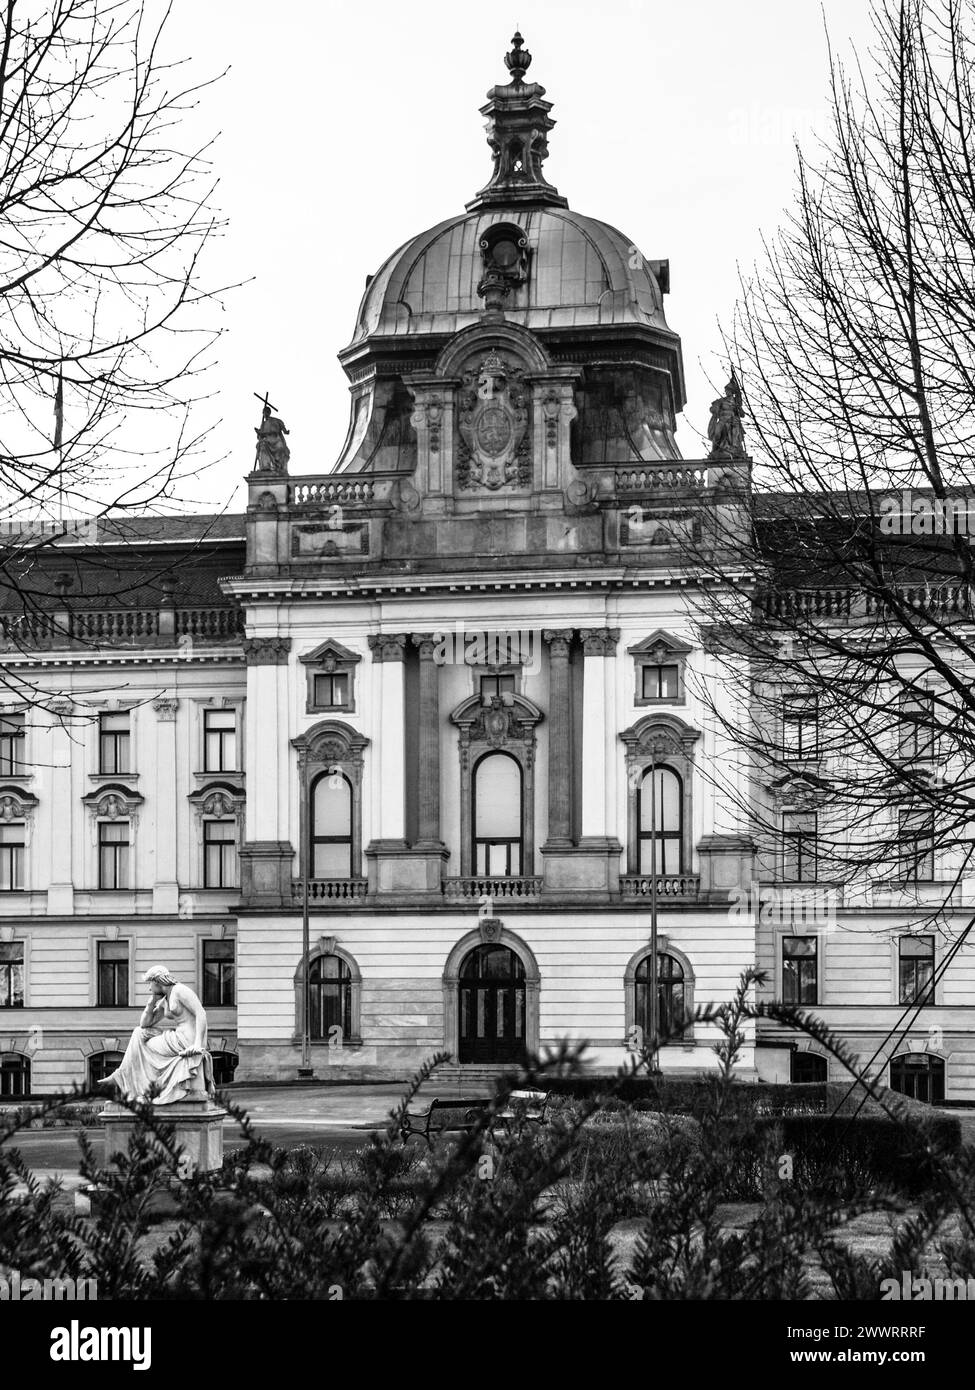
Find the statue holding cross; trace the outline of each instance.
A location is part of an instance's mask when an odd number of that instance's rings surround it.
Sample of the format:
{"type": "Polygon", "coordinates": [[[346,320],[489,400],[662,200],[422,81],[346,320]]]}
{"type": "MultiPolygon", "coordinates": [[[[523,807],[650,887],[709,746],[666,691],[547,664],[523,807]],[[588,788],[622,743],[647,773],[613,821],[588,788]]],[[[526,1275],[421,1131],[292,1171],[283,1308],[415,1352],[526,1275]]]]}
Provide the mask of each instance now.
{"type": "Polygon", "coordinates": [[[254,393],[257,399],[262,401],[263,408],[261,425],[254,430],[257,436],[257,447],[255,465],[255,471],[280,474],[287,473],[291,453],[284,437],[290,432],[285,428],[283,421],[272,414],[276,408],[269,401],[267,392],[262,397],[254,393]]]}

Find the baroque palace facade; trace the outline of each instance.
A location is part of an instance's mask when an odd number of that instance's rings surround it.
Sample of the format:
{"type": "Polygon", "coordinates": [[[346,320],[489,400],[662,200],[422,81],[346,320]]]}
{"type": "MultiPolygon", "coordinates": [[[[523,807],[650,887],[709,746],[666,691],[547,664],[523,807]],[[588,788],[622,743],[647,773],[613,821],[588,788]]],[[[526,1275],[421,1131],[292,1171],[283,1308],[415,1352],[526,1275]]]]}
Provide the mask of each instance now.
{"type": "MultiPolygon", "coordinates": [[[[719,675],[694,621],[694,573],[681,546],[719,513],[730,528],[750,468],[742,448],[717,445],[708,460],[682,460],[673,434],[684,396],[680,340],[665,320],[668,262],[646,261],[614,227],[575,213],[543,174],[552,105],[526,76],[530,58],[516,35],[506,84],[492,88],[484,108],[495,171],[463,213],[411,239],[368,280],[351,343],[339,356],[351,384],[352,422],[337,465],[325,475],[291,475],[282,424],[265,409],[245,515],[102,525],[90,544],[66,535],[48,549],[31,612],[0,619],[7,676],[0,727],[0,1059],[5,1097],[97,1079],[114,1068],[142,998],[141,973],[161,961],[202,993],[220,1080],[293,1079],[301,1062],[304,1015],[303,903],[310,922],[311,1067],[319,1078],[403,1078],[439,1049],[463,1072],[500,1066],[566,1038],[589,1040],[592,1064],[615,1069],[648,1023],[651,863],[658,905],[658,997],[664,1022],[700,1002],[727,1000],[755,960],[770,971],[770,992],[817,1005],[865,1056],[899,1012],[897,904],[880,911],[866,969],[861,938],[763,922],[754,910],[755,850],[736,822],[752,773],[709,718],[696,692],[719,675]]],[[[975,976],[939,985],[949,1096],[975,1092],[975,976]]],[[[825,1059],[772,1028],[745,1041],[741,1075],[806,1079],[822,1075],[825,1059]]],[[[693,1073],[713,1065],[714,1031],[697,1025],[662,1050],[663,1069],[693,1073]]]]}

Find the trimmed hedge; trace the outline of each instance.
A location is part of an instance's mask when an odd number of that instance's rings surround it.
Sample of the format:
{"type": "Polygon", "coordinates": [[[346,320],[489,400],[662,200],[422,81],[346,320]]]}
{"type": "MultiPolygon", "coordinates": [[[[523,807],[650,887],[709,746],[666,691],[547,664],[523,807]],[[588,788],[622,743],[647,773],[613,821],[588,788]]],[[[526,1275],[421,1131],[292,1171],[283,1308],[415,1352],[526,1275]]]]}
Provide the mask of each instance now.
{"type": "MultiPolygon", "coordinates": [[[[565,1078],[545,1077],[543,1085],[549,1092],[575,1099],[586,1099],[606,1093],[615,1099],[641,1109],[688,1114],[698,1118],[712,1109],[715,1081],[702,1079],[687,1080],[639,1076],[626,1078],[614,1084],[611,1078],[595,1076],[565,1078]]],[[[779,1111],[798,1106],[826,1110],[826,1083],[784,1084],[743,1082],[734,1084],[729,1093],[735,1113],[749,1115],[779,1111]]]]}
{"type": "Polygon", "coordinates": [[[802,1169],[795,1177],[812,1181],[826,1176],[833,1167],[852,1176],[858,1172],[877,1184],[887,1186],[907,1195],[917,1195],[931,1188],[936,1178],[931,1152],[954,1155],[962,1146],[961,1124],[952,1117],[934,1117],[914,1129],[885,1118],[830,1116],[759,1117],[754,1138],[758,1148],[770,1133],[781,1139],[782,1151],[793,1155],[802,1169]]]}

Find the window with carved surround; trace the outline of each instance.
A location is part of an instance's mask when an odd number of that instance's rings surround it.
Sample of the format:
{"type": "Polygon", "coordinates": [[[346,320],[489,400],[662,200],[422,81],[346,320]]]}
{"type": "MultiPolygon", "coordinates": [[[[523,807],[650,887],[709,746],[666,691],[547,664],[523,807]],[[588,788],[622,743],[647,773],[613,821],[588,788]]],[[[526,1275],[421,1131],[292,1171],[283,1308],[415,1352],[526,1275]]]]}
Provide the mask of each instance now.
{"type": "Polygon", "coordinates": [[[458,728],[461,788],[461,876],[528,877],[534,873],[534,776],[537,726],[543,718],[541,710],[525,696],[506,692],[483,697],[479,692],[461,703],[449,717],[458,728]]]}
{"type": "Polygon", "coordinates": [[[302,813],[301,868],[306,866],[309,879],[362,879],[362,786],[365,750],[369,740],[343,721],[323,720],[292,741],[298,755],[302,813]]]}
{"type": "MultiPolygon", "coordinates": [[[[657,991],[659,1028],[665,1045],[693,1044],[695,1031],[693,1026],[695,977],[690,959],[670,944],[666,935],[658,934],[657,991]]],[[[628,1050],[638,1053],[651,1042],[651,953],[645,946],[631,958],[624,975],[625,1003],[625,1039],[628,1050]]]]}
{"type": "Polygon", "coordinates": [[[355,686],[356,668],[362,658],[336,641],[330,639],[299,659],[306,670],[306,713],[340,712],[355,713],[355,686]]]}
{"type": "Polygon", "coordinates": [[[651,845],[655,846],[657,874],[677,874],[691,872],[693,857],[692,830],[692,783],[695,745],[701,734],[675,716],[659,714],[645,716],[619,736],[625,747],[627,786],[627,873],[634,875],[650,874],[651,845]]]}
{"type": "Polygon", "coordinates": [[[23,942],[0,943],[0,1009],[15,1008],[23,1008],[25,1001],[25,947],[23,942]]]}
{"type": "Polygon", "coordinates": [[[139,814],[144,799],[141,794],[122,785],[109,783],[86,795],[82,800],[89,812],[94,863],[90,880],[99,891],[121,891],[135,888],[134,850],[139,814]]]}
{"type": "Polygon", "coordinates": [[[239,766],[238,755],[239,738],[238,731],[238,710],[232,706],[221,708],[208,708],[203,711],[203,769],[205,773],[237,771],[239,766]]]}
{"type": "Polygon", "coordinates": [[[0,777],[14,777],[23,776],[26,771],[24,750],[26,717],[23,712],[10,712],[0,715],[0,777]]]}
{"type": "Polygon", "coordinates": [[[681,705],[685,703],[685,671],[687,659],[693,647],[659,629],[639,643],[626,649],[634,659],[635,679],[634,703],[638,706],[661,705],[681,705]]]}
{"type": "Polygon", "coordinates": [[[903,810],[898,813],[898,871],[901,881],[907,885],[935,881],[935,820],[933,811],[920,808],[903,810]]]}
{"type": "Polygon", "coordinates": [[[205,889],[237,888],[239,884],[239,847],[244,835],[245,794],[242,788],[228,781],[208,783],[189,797],[198,825],[197,840],[199,855],[195,881],[205,889]]]}
{"type": "MultiPolygon", "coordinates": [[[[361,1041],[361,973],[356,959],[340,946],[335,936],[323,936],[312,946],[309,976],[311,1013],[310,1033],[313,1044],[326,1044],[334,1050],[348,1044],[358,1045],[361,1041]]],[[[295,1000],[295,1039],[303,1036],[304,1012],[304,985],[303,962],[299,961],[294,978],[295,1000]]]]}
{"type": "Polygon", "coordinates": [[[27,886],[27,851],[31,836],[34,811],[38,803],[34,795],[19,787],[0,784],[0,892],[23,891],[27,886]]]}

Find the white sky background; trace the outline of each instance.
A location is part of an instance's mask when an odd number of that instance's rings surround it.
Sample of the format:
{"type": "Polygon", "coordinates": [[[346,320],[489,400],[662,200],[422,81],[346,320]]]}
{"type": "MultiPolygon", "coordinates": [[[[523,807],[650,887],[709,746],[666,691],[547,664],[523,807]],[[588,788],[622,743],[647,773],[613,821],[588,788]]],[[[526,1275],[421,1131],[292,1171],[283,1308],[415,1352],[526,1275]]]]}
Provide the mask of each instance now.
{"type": "Polygon", "coordinates": [[[182,495],[193,510],[247,505],[241,478],[252,467],[260,406],[251,393],[267,390],[290,431],[291,473],[323,473],[333,468],[345,436],[350,396],[335,354],[350,340],[365,280],[402,241],[462,209],[490,176],[491,162],[479,109],[491,85],[509,80],[502,60],[517,22],[534,59],[528,78],[544,85],[556,122],[545,172],[575,210],[616,225],[649,259],[670,258],[672,291],[665,303],[668,322],[682,337],[688,401],[677,435],[685,457],[700,457],[711,401],[726,381],[718,323],[730,321],[738,288],[737,273],[760,257],[762,235],[773,235],[795,191],[795,137],[808,147],[828,128],[828,76],[825,25],[835,49],[849,58],[851,41],[865,54],[870,42],[868,0],[683,0],[604,0],[598,5],[518,0],[509,8],[458,5],[457,0],[328,0],[175,0],[169,46],[193,59],[196,72],[231,70],[202,100],[202,126],[220,134],[213,157],[229,230],[210,252],[211,281],[252,281],[228,295],[212,388],[220,421],[211,452],[229,454],[182,495]]]}

